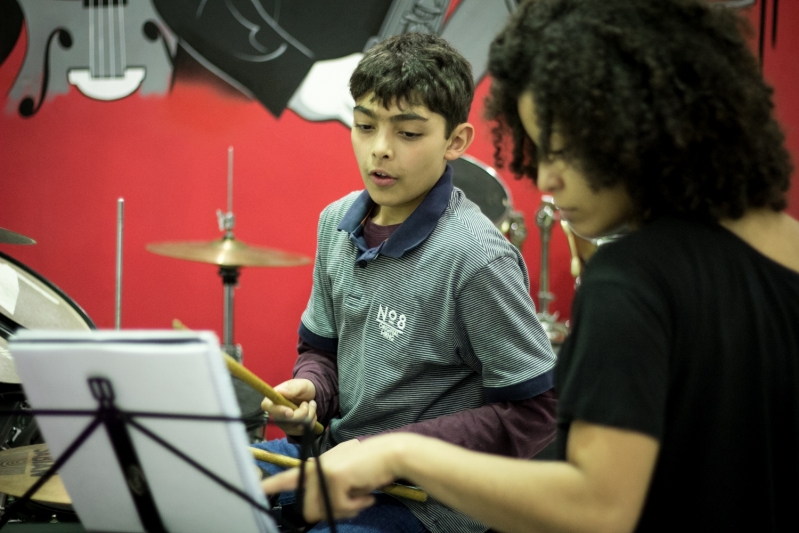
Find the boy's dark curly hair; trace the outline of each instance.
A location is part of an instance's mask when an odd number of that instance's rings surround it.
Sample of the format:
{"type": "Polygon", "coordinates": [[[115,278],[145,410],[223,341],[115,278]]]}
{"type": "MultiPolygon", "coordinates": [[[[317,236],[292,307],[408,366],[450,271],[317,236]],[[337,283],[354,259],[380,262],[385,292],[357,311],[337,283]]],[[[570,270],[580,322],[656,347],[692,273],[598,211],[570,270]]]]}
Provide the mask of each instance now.
{"type": "Polygon", "coordinates": [[[748,208],[765,207],[778,211],[786,207],[785,194],[789,187],[791,164],[780,128],[773,116],[772,90],[766,84],[741,32],[744,24],[732,10],[716,8],[697,0],[534,0],[522,5],[490,48],[489,71],[494,79],[486,110],[487,116],[498,121],[494,131],[495,158],[501,167],[504,141],[509,132],[513,142],[510,169],[518,176],[526,175],[536,180],[538,158],[552,157],[549,141],[554,122],[564,135],[566,161],[579,167],[594,190],[622,183],[632,197],[641,220],[664,214],[676,214],[707,220],[741,217],[748,208]],[[516,109],[519,95],[531,89],[542,139],[538,147],[525,134],[516,109]]]}
{"type": "Polygon", "coordinates": [[[394,102],[406,102],[412,105],[422,105],[444,117],[447,125],[445,135],[449,136],[456,126],[467,121],[474,94],[474,83],[470,63],[443,38],[430,34],[406,33],[383,40],[367,51],[350,78],[350,91],[355,101],[373,91],[377,100],[387,107],[394,102]]]}

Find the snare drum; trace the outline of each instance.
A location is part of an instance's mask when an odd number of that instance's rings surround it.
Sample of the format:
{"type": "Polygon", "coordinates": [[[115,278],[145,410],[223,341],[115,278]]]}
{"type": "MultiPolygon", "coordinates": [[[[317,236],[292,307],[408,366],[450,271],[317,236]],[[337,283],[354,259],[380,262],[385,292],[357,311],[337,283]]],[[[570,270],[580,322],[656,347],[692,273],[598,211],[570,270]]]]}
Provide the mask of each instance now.
{"type": "Polygon", "coordinates": [[[467,198],[476,204],[481,210],[508,239],[513,244],[520,250],[528,234],[522,213],[513,209],[509,191],[493,168],[470,156],[465,155],[449,163],[453,168],[453,184],[464,192],[467,198]]]}
{"type": "MultiPolygon", "coordinates": [[[[26,409],[27,405],[13,361],[8,348],[8,338],[20,328],[33,329],[82,330],[96,329],[94,323],[81,308],[55,285],[13,258],[0,252],[0,406],[4,409],[26,409]]],[[[0,417],[0,449],[22,446],[41,441],[38,430],[30,418],[22,415],[0,417]]]]}

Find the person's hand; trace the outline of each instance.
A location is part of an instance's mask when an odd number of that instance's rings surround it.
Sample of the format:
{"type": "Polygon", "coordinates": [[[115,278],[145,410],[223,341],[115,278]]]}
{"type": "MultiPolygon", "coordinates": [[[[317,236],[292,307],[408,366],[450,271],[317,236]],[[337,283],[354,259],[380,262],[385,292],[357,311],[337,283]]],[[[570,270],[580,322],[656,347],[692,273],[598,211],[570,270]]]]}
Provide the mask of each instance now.
{"type": "MultiPolygon", "coordinates": [[[[324,474],[334,516],[337,519],[354,517],[362,510],[374,504],[375,499],[371,492],[392,483],[397,476],[391,467],[397,462],[392,460],[392,455],[406,436],[400,434],[393,434],[366,439],[363,443],[355,439],[342,443],[320,456],[318,460],[324,474]]],[[[311,460],[306,465],[304,516],[307,522],[315,522],[326,518],[324,502],[318,481],[315,461],[311,460]]],[[[294,468],[268,478],[262,482],[262,486],[267,495],[296,489],[299,478],[299,468],[294,468]]]]}
{"type": "Polygon", "coordinates": [[[302,435],[305,425],[316,423],[316,414],[315,387],[311,381],[306,379],[292,379],[275,386],[274,390],[282,395],[288,400],[299,406],[296,410],[276,404],[267,398],[262,401],[261,406],[262,410],[270,414],[273,420],[287,435],[296,436],[302,435]]]}

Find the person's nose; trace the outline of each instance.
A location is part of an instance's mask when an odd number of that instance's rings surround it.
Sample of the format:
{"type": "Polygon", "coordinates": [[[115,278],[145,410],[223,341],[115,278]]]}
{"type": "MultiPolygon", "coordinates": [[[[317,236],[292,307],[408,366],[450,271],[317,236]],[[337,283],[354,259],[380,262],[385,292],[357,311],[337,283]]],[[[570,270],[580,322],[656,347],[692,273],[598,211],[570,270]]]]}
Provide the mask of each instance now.
{"type": "Polygon", "coordinates": [[[543,162],[539,162],[538,169],[538,173],[536,183],[537,187],[541,192],[548,193],[552,193],[561,190],[563,187],[563,181],[562,176],[557,164],[543,162]]]}
{"type": "Polygon", "coordinates": [[[389,136],[389,132],[378,132],[375,136],[372,149],[373,155],[376,159],[387,160],[393,158],[393,149],[390,137],[389,136]]]}

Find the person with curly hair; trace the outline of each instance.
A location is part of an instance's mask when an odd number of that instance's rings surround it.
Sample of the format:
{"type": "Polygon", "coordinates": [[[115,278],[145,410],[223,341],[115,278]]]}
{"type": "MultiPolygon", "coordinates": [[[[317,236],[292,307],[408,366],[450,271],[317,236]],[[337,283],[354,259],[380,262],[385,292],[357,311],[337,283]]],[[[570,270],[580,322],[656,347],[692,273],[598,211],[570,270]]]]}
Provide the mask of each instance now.
{"type": "MultiPolygon", "coordinates": [[[[502,531],[602,531],[703,530],[796,531],[799,525],[799,338],[799,222],[784,213],[792,168],[781,131],[773,116],[772,95],[745,40],[737,14],[700,0],[537,0],[524,3],[492,45],[489,66],[493,81],[487,114],[498,122],[494,130],[497,161],[505,162],[505,148],[512,143],[509,169],[532,179],[543,193],[550,194],[575,233],[587,238],[622,235],[599,248],[589,261],[575,296],[570,334],[560,351],[556,369],[556,390],[559,396],[557,461],[521,461],[475,453],[415,435],[396,434],[369,440],[356,457],[330,455],[321,457],[334,509],[340,515],[354,514],[374,501],[370,492],[396,479],[410,480],[442,501],[502,531]]],[[[318,516],[322,499],[311,475],[305,513],[318,516]]],[[[265,482],[265,490],[296,482],[297,472],[265,482]]]]}

